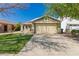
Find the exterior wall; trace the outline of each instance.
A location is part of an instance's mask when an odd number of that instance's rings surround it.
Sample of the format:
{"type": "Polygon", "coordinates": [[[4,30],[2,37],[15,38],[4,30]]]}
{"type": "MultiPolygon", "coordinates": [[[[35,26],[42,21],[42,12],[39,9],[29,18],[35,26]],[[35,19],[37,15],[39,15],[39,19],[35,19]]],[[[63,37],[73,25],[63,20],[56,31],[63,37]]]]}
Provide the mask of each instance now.
{"type": "Polygon", "coordinates": [[[7,25],[7,32],[12,32],[12,25],[7,25]]]}
{"type": "Polygon", "coordinates": [[[4,25],[2,24],[0,24],[0,33],[4,32],[4,25]]]}
{"type": "Polygon", "coordinates": [[[0,33],[9,32],[13,31],[12,30],[12,25],[9,24],[0,24],[0,33]],[[7,26],[6,28],[6,32],[5,29],[5,25],[7,26]]]}
{"type": "Polygon", "coordinates": [[[22,25],[23,28],[21,28],[21,32],[22,31],[25,33],[32,33],[33,30],[32,29],[33,26],[31,25],[22,25]]]}
{"type": "Polygon", "coordinates": [[[59,23],[55,20],[51,19],[44,20],[46,19],[41,19],[37,20],[33,23],[59,23]]]}
{"type": "Polygon", "coordinates": [[[74,25],[75,24],[71,25],[68,24],[66,30],[67,32],[71,32],[73,30],[79,30],[79,25],[78,24],[74,25]]]}

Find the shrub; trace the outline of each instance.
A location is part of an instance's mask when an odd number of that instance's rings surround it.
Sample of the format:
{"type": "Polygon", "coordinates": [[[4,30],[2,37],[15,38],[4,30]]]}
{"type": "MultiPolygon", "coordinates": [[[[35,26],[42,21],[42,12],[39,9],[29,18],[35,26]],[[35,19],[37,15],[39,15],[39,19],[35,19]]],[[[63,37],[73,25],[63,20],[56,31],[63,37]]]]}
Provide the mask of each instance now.
{"type": "Polygon", "coordinates": [[[75,37],[79,36],[79,30],[72,30],[71,32],[72,36],[76,36],[75,37]]]}

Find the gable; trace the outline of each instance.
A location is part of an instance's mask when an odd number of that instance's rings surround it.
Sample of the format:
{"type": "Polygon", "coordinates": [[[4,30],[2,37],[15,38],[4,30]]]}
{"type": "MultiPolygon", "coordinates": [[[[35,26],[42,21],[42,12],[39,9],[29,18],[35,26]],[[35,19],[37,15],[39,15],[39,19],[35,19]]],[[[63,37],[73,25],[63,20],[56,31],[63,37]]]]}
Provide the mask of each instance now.
{"type": "Polygon", "coordinates": [[[38,19],[37,18],[34,22],[33,20],[33,23],[58,23],[59,21],[51,17],[46,18],[42,17],[38,19]]]}

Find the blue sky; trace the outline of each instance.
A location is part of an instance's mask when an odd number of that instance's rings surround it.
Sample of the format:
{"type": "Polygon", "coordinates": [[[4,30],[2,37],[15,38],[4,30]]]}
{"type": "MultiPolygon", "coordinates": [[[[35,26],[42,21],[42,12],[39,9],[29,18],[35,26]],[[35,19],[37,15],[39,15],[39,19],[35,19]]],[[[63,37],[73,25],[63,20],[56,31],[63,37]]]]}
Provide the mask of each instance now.
{"type": "Polygon", "coordinates": [[[27,8],[25,10],[19,9],[12,9],[9,11],[14,12],[17,14],[12,14],[8,16],[4,16],[0,15],[0,19],[8,20],[14,22],[25,22],[33,19],[37,17],[39,17],[45,14],[46,9],[47,9],[45,5],[41,3],[33,3],[29,4],[26,4],[27,8]]]}

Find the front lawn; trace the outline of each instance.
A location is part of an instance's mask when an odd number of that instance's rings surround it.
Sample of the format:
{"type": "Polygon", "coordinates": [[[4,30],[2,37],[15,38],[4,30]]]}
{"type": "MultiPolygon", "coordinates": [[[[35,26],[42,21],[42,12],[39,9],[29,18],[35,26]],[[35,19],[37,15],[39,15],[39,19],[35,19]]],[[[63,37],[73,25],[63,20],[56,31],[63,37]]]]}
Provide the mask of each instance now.
{"type": "Polygon", "coordinates": [[[6,35],[0,35],[0,53],[10,53],[14,54],[15,52],[15,54],[19,52],[25,45],[30,39],[32,36],[33,35],[27,35],[15,34],[10,34],[6,35]]]}

